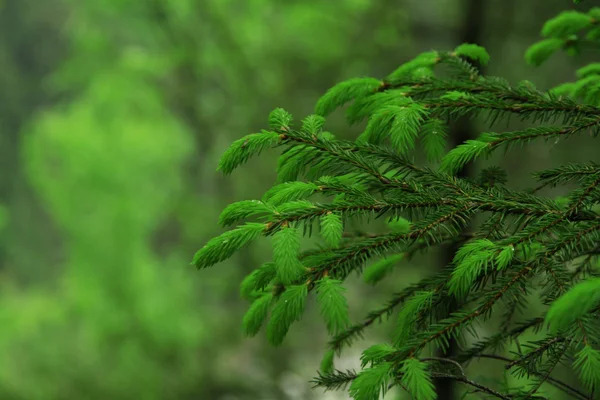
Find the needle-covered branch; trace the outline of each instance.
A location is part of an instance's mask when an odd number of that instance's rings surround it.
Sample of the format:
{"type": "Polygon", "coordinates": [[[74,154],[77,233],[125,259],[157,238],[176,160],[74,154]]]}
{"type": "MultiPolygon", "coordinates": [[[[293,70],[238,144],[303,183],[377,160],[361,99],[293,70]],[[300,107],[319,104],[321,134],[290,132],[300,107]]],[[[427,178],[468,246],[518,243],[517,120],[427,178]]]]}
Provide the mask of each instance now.
{"type": "MultiPolygon", "coordinates": [[[[587,159],[533,173],[531,190],[512,190],[506,171],[495,165],[484,167],[477,178],[465,179],[456,175],[464,166],[487,158],[500,149],[507,153],[516,146],[577,138],[586,133],[597,139],[600,128],[600,62],[577,69],[576,80],[544,92],[525,80],[514,85],[500,78],[481,75],[471,62],[487,64],[491,58],[485,49],[474,44],[463,44],[448,52],[427,51],[382,78],[354,78],[335,85],[316,103],[315,112],[295,127],[291,113],[279,108],[270,113],[268,129],[240,138],[224,153],[217,169],[228,175],[252,157],[272,148],[282,150],[277,165],[277,182],[259,199],[245,199],[227,206],[220,215],[219,224],[230,229],[207,242],[194,256],[193,263],[200,270],[224,261],[255,240],[271,240],[272,260],[258,267],[243,280],[240,294],[251,303],[242,323],[245,335],[254,336],[265,326],[267,340],[274,345],[280,345],[303,315],[308,296],[315,296],[324,327],[331,336],[316,385],[329,390],[347,389],[355,400],[377,400],[393,386],[399,386],[417,400],[436,399],[432,378],[453,379],[497,399],[544,398],[539,392],[549,384],[580,400],[600,387],[600,245],[600,164],[587,159]],[[459,246],[451,263],[440,272],[402,289],[397,287],[389,300],[357,323],[350,324],[345,278],[356,272],[369,286],[392,281],[391,271],[404,269],[415,253],[431,251],[449,243],[459,246]],[[515,342],[518,351],[510,357],[494,356],[507,362],[505,367],[528,381],[524,387],[496,384],[488,387],[466,377],[465,367],[490,351],[498,352],[515,342]],[[362,337],[367,329],[390,316],[396,319],[391,336],[361,352],[361,372],[335,370],[335,357],[362,337]],[[435,360],[422,354],[430,348],[446,348],[450,338],[463,339],[467,332],[474,336],[493,315],[500,324],[497,333],[462,349],[454,359],[435,360]],[[448,125],[461,116],[487,116],[488,130],[447,152],[448,125]],[[348,124],[367,123],[357,140],[340,140],[325,129],[327,116],[344,106],[348,124]],[[568,362],[577,373],[584,388],[569,386],[552,376],[557,365],[568,362]],[[515,116],[531,126],[512,132],[494,131],[496,121],[515,116]],[[540,310],[521,319],[532,294],[542,301],[540,310]],[[561,188],[563,196],[550,198],[537,194],[545,187],[561,188]],[[420,146],[428,165],[418,165],[411,153],[420,146]],[[313,249],[305,249],[301,236],[319,237],[313,249]],[[366,232],[353,226],[367,219],[376,221],[366,232]],[[522,339],[529,330],[543,334],[534,340],[522,339]]],[[[588,12],[568,11],[549,21],[541,31],[545,39],[529,48],[525,60],[537,66],[561,48],[572,52],[586,42],[600,43],[600,8],[588,12]]]]}

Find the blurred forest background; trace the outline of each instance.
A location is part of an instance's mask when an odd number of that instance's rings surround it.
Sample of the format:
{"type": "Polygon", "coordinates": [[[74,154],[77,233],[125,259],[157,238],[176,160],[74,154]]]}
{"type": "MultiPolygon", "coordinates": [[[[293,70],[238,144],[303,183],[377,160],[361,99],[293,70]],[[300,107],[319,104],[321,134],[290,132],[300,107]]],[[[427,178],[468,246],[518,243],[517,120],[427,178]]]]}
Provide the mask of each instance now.
{"type": "MultiPolygon", "coordinates": [[[[515,83],[526,78],[542,89],[574,79],[574,69],[594,58],[593,54],[572,58],[559,53],[541,68],[528,67],[522,59],[526,47],[538,40],[541,24],[561,11],[575,7],[570,0],[335,0],[0,0],[0,400],[139,399],[276,400],[347,399],[347,394],[313,391],[308,380],[315,375],[328,339],[317,310],[311,309],[279,349],[270,348],[263,334],[248,340],[241,334],[241,319],[248,305],[239,298],[239,283],[249,271],[270,258],[270,243],[262,241],[229,261],[201,274],[189,265],[193,255],[210,238],[222,232],[217,223],[219,212],[232,201],[259,198],[274,183],[277,152],[262,155],[227,178],[215,172],[218,159],[233,140],[266,127],[268,112],[281,106],[300,119],[311,113],[317,98],[338,81],[359,76],[382,77],[424,50],[450,50],[466,40],[486,46],[492,58],[487,74],[503,76],[515,83]]],[[[506,167],[514,187],[531,186],[528,172],[568,161],[598,159],[598,148],[584,138],[567,143],[537,143],[492,161],[506,167]]],[[[354,278],[349,282],[351,317],[356,321],[385,301],[387,296],[439,268],[442,255],[422,256],[396,268],[392,279],[375,289],[354,278]]],[[[378,336],[390,332],[384,323],[335,363],[339,369],[359,367],[359,354],[378,336]]],[[[355,138],[361,130],[345,128],[342,113],[335,114],[326,127],[338,137],[355,138]]],[[[545,392],[555,399],[564,398],[550,387],[545,392]]],[[[470,129],[489,129],[479,120],[470,129]]],[[[564,371],[564,380],[575,383],[575,378],[564,371]]],[[[399,392],[389,398],[409,399],[399,392]]],[[[485,371],[494,371],[492,359],[485,371]]]]}

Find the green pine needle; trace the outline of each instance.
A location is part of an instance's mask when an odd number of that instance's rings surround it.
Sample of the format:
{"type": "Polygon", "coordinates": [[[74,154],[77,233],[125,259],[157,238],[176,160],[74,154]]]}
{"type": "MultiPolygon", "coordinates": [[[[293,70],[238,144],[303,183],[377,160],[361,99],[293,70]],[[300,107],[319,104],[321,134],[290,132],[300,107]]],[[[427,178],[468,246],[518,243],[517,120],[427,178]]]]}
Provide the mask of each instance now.
{"type": "Polygon", "coordinates": [[[454,258],[453,262],[456,266],[451,275],[448,285],[449,293],[460,297],[465,296],[470,290],[475,280],[480,273],[487,270],[488,265],[491,265],[495,258],[495,253],[497,249],[496,245],[492,242],[486,239],[471,242],[464,245],[458,250],[454,258]]]}
{"type": "Polygon", "coordinates": [[[342,238],[343,232],[343,225],[341,216],[338,213],[329,212],[321,217],[321,234],[328,245],[334,248],[338,246],[342,238]]]}
{"type": "Polygon", "coordinates": [[[199,269],[209,267],[217,263],[225,260],[229,258],[237,251],[261,235],[266,230],[266,225],[261,223],[247,223],[210,240],[206,245],[195,254],[192,263],[199,269]]]}
{"type": "Polygon", "coordinates": [[[219,218],[219,224],[224,227],[233,225],[233,224],[238,222],[242,219],[258,214],[271,214],[275,211],[274,208],[258,200],[245,200],[243,201],[235,202],[226,207],[222,212],[219,218]]]}
{"type": "Polygon", "coordinates": [[[559,96],[572,97],[575,95],[576,83],[571,82],[568,82],[558,85],[550,90],[549,92],[553,94],[554,96],[559,97],[559,96]]]}
{"type": "Polygon", "coordinates": [[[342,281],[325,277],[318,281],[317,286],[317,302],[320,306],[321,314],[326,323],[327,329],[330,334],[335,334],[346,328],[350,322],[348,314],[348,305],[344,293],[346,290],[342,285],[342,281]]]}
{"type": "Polygon", "coordinates": [[[240,286],[240,292],[242,299],[251,300],[254,298],[256,291],[261,291],[276,277],[276,264],[269,262],[264,264],[259,268],[250,273],[242,282],[240,286]]]}
{"type": "Polygon", "coordinates": [[[473,99],[473,95],[469,93],[461,91],[457,91],[455,90],[453,91],[449,91],[440,97],[440,99],[455,101],[459,101],[464,99],[469,100],[473,99]]]}
{"type": "Polygon", "coordinates": [[[544,37],[548,37],[564,39],[571,35],[575,34],[582,30],[591,26],[593,19],[589,16],[583,13],[576,11],[564,11],[554,18],[547,21],[542,28],[542,34],[544,37]]]}
{"type": "Polygon", "coordinates": [[[274,261],[277,267],[277,278],[282,284],[287,285],[293,282],[303,274],[304,268],[300,262],[299,257],[300,245],[298,231],[294,228],[288,227],[282,229],[274,234],[272,241],[273,247],[273,255],[274,261]]]}
{"type": "Polygon", "coordinates": [[[488,152],[490,147],[489,143],[477,140],[467,140],[466,142],[458,146],[445,155],[442,159],[440,165],[440,171],[450,174],[455,174],[461,170],[467,163],[473,160],[477,157],[488,152]]]}
{"type": "Polygon", "coordinates": [[[335,351],[332,349],[328,349],[325,353],[320,364],[320,369],[321,373],[325,374],[329,374],[333,372],[334,368],[334,363],[335,351]]]}
{"type": "Polygon", "coordinates": [[[361,368],[365,368],[369,364],[373,366],[378,363],[385,360],[385,358],[391,355],[397,351],[397,349],[391,345],[387,343],[383,343],[381,344],[377,344],[370,347],[363,351],[361,358],[361,368]]]}
{"type": "Polygon", "coordinates": [[[242,299],[249,300],[253,300],[257,277],[258,273],[258,269],[253,271],[245,277],[240,285],[240,294],[242,299]]]}
{"type": "Polygon", "coordinates": [[[388,107],[387,109],[395,115],[389,131],[390,138],[393,146],[400,154],[405,154],[415,146],[415,142],[418,137],[421,124],[427,114],[426,110],[421,106],[414,104],[407,107],[388,107]]]}
{"type": "Polygon", "coordinates": [[[525,59],[528,64],[535,66],[539,66],[544,62],[553,54],[557,51],[564,45],[564,41],[561,39],[554,38],[550,38],[538,42],[529,47],[525,54],[525,59]]]}
{"type": "Polygon", "coordinates": [[[424,309],[428,309],[431,305],[432,300],[434,295],[434,291],[421,291],[416,293],[406,301],[399,313],[393,336],[394,340],[393,342],[395,346],[399,347],[403,346],[413,332],[415,322],[417,321],[420,311],[424,309]]]}
{"type": "Polygon", "coordinates": [[[394,217],[394,218],[387,221],[387,225],[391,228],[392,232],[402,234],[408,233],[411,230],[412,224],[410,221],[404,218],[400,217],[394,217]]]}
{"type": "Polygon", "coordinates": [[[278,160],[277,171],[277,183],[284,183],[292,181],[297,181],[299,177],[304,171],[309,161],[318,155],[318,150],[304,146],[296,146],[281,155],[278,160]]]}
{"type": "Polygon", "coordinates": [[[600,63],[592,63],[580,68],[576,71],[576,75],[578,79],[582,79],[587,77],[591,75],[600,75],[600,63]]]}
{"type": "Polygon", "coordinates": [[[553,302],[546,316],[546,321],[550,328],[554,332],[561,330],[566,329],[578,319],[585,315],[600,302],[600,278],[589,279],[576,285],[562,296],[553,302]]]}
{"type": "Polygon", "coordinates": [[[355,400],[374,400],[379,399],[379,396],[386,393],[389,381],[392,379],[392,362],[383,362],[360,372],[356,379],[352,381],[349,391],[351,397],[355,400]]]}
{"type": "Polygon", "coordinates": [[[378,109],[369,119],[366,129],[357,139],[357,143],[364,143],[366,142],[376,144],[381,143],[387,135],[387,131],[393,122],[394,118],[394,113],[389,111],[390,106],[393,109],[399,106],[389,105],[385,105],[378,109]]]}
{"type": "Polygon", "coordinates": [[[374,285],[380,281],[386,276],[393,271],[394,267],[405,258],[405,254],[403,253],[388,256],[374,263],[366,268],[363,274],[363,279],[366,283],[374,285]]]}
{"type": "Polygon", "coordinates": [[[243,331],[246,336],[252,337],[256,335],[260,329],[268,314],[273,298],[271,293],[265,293],[253,302],[243,318],[243,331]]]}
{"type": "Polygon", "coordinates": [[[588,11],[587,15],[596,20],[597,21],[600,17],[600,7],[593,7],[588,11]]]}
{"type": "MultiPolygon", "coordinates": [[[[383,92],[379,92],[363,97],[357,99],[347,108],[346,117],[349,124],[355,124],[360,122],[369,117],[379,109],[387,105],[404,106],[408,106],[415,102],[409,97],[407,97],[410,91],[410,88],[398,88],[400,89],[388,90],[383,92]]],[[[360,141],[358,137],[356,141],[360,141]]]]}
{"type": "Polygon", "coordinates": [[[600,76],[596,75],[590,75],[586,77],[579,80],[574,84],[573,89],[573,96],[582,100],[587,103],[594,104],[598,104],[598,94],[600,90],[600,76]]]}
{"type": "Polygon", "coordinates": [[[281,204],[278,208],[279,213],[294,213],[298,212],[305,213],[312,211],[317,208],[314,204],[307,200],[294,200],[296,201],[291,201],[281,204]]]}
{"type": "Polygon", "coordinates": [[[367,141],[373,143],[378,143],[384,137],[389,137],[395,149],[402,154],[407,152],[415,146],[415,142],[418,136],[420,127],[427,114],[426,110],[418,104],[413,103],[406,106],[390,105],[386,105],[380,108],[373,116],[370,120],[365,131],[360,138],[363,141],[367,141]]]}
{"type": "Polygon", "coordinates": [[[455,55],[463,56],[479,62],[482,65],[487,65],[490,59],[490,57],[487,51],[484,47],[474,44],[465,43],[458,46],[454,51],[455,55]]]}
{"type": "Polygon", "coordinates": [[[302,131],[308,134],[312,135],[316,135],[320,133],[325,123],[325,118],[321,116],[317,115],[311,115],[302,120],[302,131]]]}
{"type": "Polygon", "coordinates": [[[357,98],[365,96],[374,92],[381,86],[382,82],[378,79],[365,77],[367,78],[355,78],[339,83],[332,88],[324,95],[319,100],[315,108],[315,114],[322,116],[327,116],[337,108],[342,106],[348,102],[357,98]]]}
{"type": "Polygon", "coordinates": [[[280,141],[280,137],[278,133],[263,130],[261,133],[250,134],[232,143],[232,145],[225,151],[220,160],[218,166],[217,171],[221,171],[226,175],[230,173],[239,166],[243,164],[252,156],[258,155],[263,151],[279,143],[280,141]]]}
{"type": "Polygon", "coordinates": [[[414,59],[402,65],[392,73],[386,77],[386,81],[395,84],[398,82],[405,81],[416,77],[413,75],[416,71],[420,76],[423,72],[417,72],[424,69],[430,71],[440,60],[439,52],[434,51],[422,53],[414,59]]]}
{"type": "Polygon", "coordinates": [[[428,162],[437,162],[444,156],[447,143],[447,136],[446,125],[442,120],[435,118],[429,120],[421,126],[421,138],[428,162]]]}
{"type": "Polygon", "coordinates": [[[414,400],[435,400],[437,396],[431,377],[427,369],[427,365],[415,358],[408,358],[403,364],[400,372],[403,374],[401,381],[402,386],[407,389],[407,390],[414,400]]]}
{"type": "MultiPolygon", "coordinates": [[[[587,40],[594,41],[598,41],[596,40],[600,39],[600,27],[597,27],[590,29],[585,36],[585,39],[587,40]]],[[[594,17],[597,18],[599,17],[594,17]]]]}
{"type": "Polygon", "coordinates": [[[306,285],[293,285],[287,287],[278,300],[273,309],[270,320],[267,327],[267,339],[272,345],[277,346],[282,343],[292,323],[300,320],[305,306],[308,290],[306,285]]]}
{"type": "Polygon", "coordinates": [[[277,108],[271,112],[268,119],[270,128],[277,131],[288,131],[292,128],[293,118],[291,114],[282,108],[277,108]]]}
{"type": "Polygon", "coordinates": [[[320,189],[316,184],[308,182],[295,181],[293,182],[288,182],[281,184],[275,186],[265,193],[262,200],[267,203],[276,206],[286,203],[302,199],[310,196],[320,189]]]}
{"type": "Polygon", "coordinates": [[[496,266],[497,270],[502,270],[506,269],[511,262],[513,258],[515,250],[513,246],[511,245],[510,245],[503,248],[496,258],[496,266]]]}
{"type": "Polygon", "coordinates": [[[576,355],[573,364],[574,368],[578,370],[581,380],[589,390],[596,390],[600,385],[600,374],[597,373],[600,371],[600,351],[592,347],[588,344],[583,347],[576,355]]]}

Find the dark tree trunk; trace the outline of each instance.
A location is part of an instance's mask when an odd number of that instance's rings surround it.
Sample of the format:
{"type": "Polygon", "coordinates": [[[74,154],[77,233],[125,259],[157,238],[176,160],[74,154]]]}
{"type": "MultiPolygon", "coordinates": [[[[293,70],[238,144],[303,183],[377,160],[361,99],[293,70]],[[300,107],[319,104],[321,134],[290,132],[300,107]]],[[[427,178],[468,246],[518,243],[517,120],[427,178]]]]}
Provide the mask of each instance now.
{"type": "Polygon", "coordinates": [[[59,1],[49,1],[42,4],[32,0],[11,0],[2,2],[2,11],[0,15],[0,35],[4,38],[0,44],[0,68],[3,72],[0,78],[0,103],[2,107],[0,114],[0,207],[5,208],[9,217],[6,226],[0,226],[0,270],[10,268],[19,281],[42,281],[49,278],[54,272],[54,268],[48,268],[60,255],[61,240],[55,233],[53,224],[39,203],[37,196],[30,186],[22,162],[22,152],[23,128],[36,112],[55,101],[55,97],[44,90],[43,80],[61,64],[67,51],[66,41],[59,34],[64,14],[59,1]],[[42,260],[47,268],[31,269],[42,260]],[[39,259],[35,253],[44,255],[39,259]]]}
{"type": "MultiPolygon", "coordinates": [[[[459,37],[459,43],[471,43],[481,45],[483,22],[485,15],[485,10],[484,1],[478,0],[464,0],[465,17],[459,37]]],[[[475,128],[471,120],[467,117],[463,117],[455,122],[451,127],[450,138],[450,143],[452,148],[466,141],[475,137],[475,128]]],[[[456,391],[456,382],[451,379],[435,379],[434,382],[439,400],[453,400],[458,399],[456,391]]],[[[442,268],[451,263],[459,246],[452,245],[447,247],[442,256],[441,263],[442,268]]],[[[448,348],[443,352],[440,351],[437,356],[447,358],[452,358],[457,355],[458,347],[455,339],[450,339],[448,348]]],[[[473,168],[471,164],[467,164],[457,175],[462,178],[472,177],[474,173],[473,168]]],[[[452,303],[449,307],[449,313],[456,311],[456,305],[452,303]]],[[[480,71],[482,66],[478,66],[480,71]]]]}

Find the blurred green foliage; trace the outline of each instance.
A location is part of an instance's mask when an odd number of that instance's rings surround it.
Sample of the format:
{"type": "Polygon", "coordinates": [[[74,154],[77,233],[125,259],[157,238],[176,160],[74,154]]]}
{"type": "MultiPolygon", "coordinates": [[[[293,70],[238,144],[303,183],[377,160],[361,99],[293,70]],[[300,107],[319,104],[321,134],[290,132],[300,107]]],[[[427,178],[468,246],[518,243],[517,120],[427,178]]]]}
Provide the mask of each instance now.
{"type": "MultiPolygon", "coordinates": [[[[361,71],[374,51],[399,46],[402,11],[389,13],[372,38],[354,42],[376,7],[365,0],[345,0],[338,3],[253,1],[131,0],[52,1],[37,12],[51,12],[62,17],[45,21],[46,29],[23,41],[29,46],[42,39],[51,40],[56,52],[42,63],[46,71],[22,70],[21,84],[11,89],[16,96],[32,81],[32,94],[47,99],[43,105],[20,104],[14,122],[18,135],[9,151],[18,155],[12,168],[20,167],[19,178],[29,189],[18,197],[7,189],[0,212],[0,227],[16,232],[28,225],[20,236],[7,237],[13,250],[3,261],[0,319],[4,327],[0,333],[0,399],[148,399],[223,398],[230,393],[249,399],[286,396],[279,382],[286,358],[273,354],[271,361],[250,361],[262,351],[262,343],[249,349],[246,363],[236,366],[242,337],[238,318],[224,316],[243,312],[236,279],[221,276],[211,281],[198,276],[188,261],[200,240],[216,233],[207,219],[214,218],[228,197],[269,186],[270,180],[252,182],[250,173],[238,176],[236,185],[225,185],[215,174],[216,158],[231,139],[259,124],[263,110],[284,93],[299,93],[292,107],[310,107],[312,101],[332,80],[361,71]],[[256,370],[243,382],[235,383],[231,375],[250,367],[256,370]],[[29,232],[41,232],[35,239],[29,232]]],[[[27,22],[26,26],[40,26],[41,20],[29,0],[22,6],[11,0],[4,7],[5,18],[27,22]]],[[[262,255],[251,253],[231,267],[230,277],[240,276],[262,255]]],[[[18,56],[10,40],[5,37],[6,59],[18,56]]],[[[12,73],[3,62],[5,75],[12,73]]]]}
{"type": "Polygon", "coordinates": [[[78,95],[77,101],[39,116],[26,136],[24,151],[28,176],[64,236],[66,262],[64,274],[54,289],[39,289],[35,296],[23,296],[14,302],[10,296],[1,310],[5,319],[15,321],[14,331],[4,331],[4,338],[11,344],[5,353],[7,362],[17,362],[17,368],[0,368],[2,398],[87,398],[92,392],[94,398],[180,398],[191,390],[201,370],[201,357],[193,355],[208,336],[194,306],[192,282],[177,265],[184,265],[184,260],[172,260],[164,267],[151,249],[151,234],[172,210],[171,200],[183,189],[179,171],[184,160],[190,153],[190,140],[180,123],[166,111],[158,93],[147,81],[142,73],[123,62],[91,77],[88,87],[78,95]]]}

